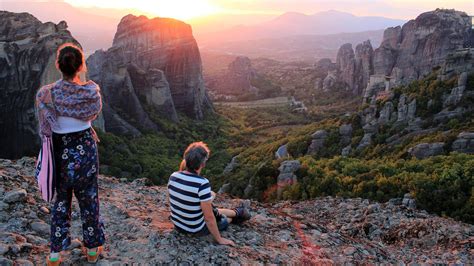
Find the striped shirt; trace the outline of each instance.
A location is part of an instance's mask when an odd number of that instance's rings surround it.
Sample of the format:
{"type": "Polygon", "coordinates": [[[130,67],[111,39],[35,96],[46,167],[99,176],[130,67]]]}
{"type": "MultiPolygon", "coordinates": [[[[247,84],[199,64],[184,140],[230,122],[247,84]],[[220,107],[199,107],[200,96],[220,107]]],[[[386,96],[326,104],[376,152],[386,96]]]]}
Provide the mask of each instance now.
{"type": "Polygon", "coordinates": [[[208,201],[212,199],[210,183],[207,179],[198,175],[184,172],[175,172],[169,177],[168,187],[169,199],[171,211],[171,219],[174,225],[185,231],[192,233],[199,232],[205,225],[203,213],[200,204],[201,201],[208,201]]]}

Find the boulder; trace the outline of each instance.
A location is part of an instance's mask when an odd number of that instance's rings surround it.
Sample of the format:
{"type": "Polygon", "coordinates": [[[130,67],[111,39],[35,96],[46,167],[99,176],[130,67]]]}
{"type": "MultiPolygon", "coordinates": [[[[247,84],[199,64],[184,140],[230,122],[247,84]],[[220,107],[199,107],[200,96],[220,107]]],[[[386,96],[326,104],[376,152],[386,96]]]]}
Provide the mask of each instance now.
{"type": "Polygon", "coordinates": [[[42,221],[34,221],[36,222],[32,222],[30,226],[31,226],[31,229],[39,235],[42,236],[47,236],[50,232],[50,226],[42,221]]]}
{"type": "Polygon", "coordinates": [[[397,110],[397,114],[398,114],[397,118],[397,122],[404,122],[407,120],[408,106],[406,102],[407,102],[407,98],[405,94],[402,94],[399,98],[399,100],[397,110]]]}
{"type": "Polygon", "coordinates": [[[416,200],[412,197],[410,193],[406,193],[403,198],[402,200],[402,204],[408,208],[412,209],[416,209],[416,200]]]}
{"type": "Polygon", "coordinates": [[[373,133],[365,133],[363,137],[359,143],[356,149],[359,150],[361,150],[365,148],[366,147],[370,146],[372,142],[372,137],[373,133]]]}
{"type": "Polygon", "coordinates": [[[353,127],[352,129],[352,124],[344,124],[339,127],[339,133],[341,138],[340,141],[343,146],[350,144],[351,142],[353,127]]]}
{"type": "Polygon", "coordinates": [[[275,158],[277,159],[288,158],[289,156],[287,148],[287,144],[280,146],[275,153],[275,158]]]}
{"type": "Polygon", "coordinates": [[[322,86],[323,91],[327,92],[328,91],[336,84],[337,80],[337,73],[334,69],[334,71],[329,71],[326,77],[324,78],[322,86]]]}
{"type": "Polygon", "coordinates": [[[351,145],[347,145],[349,146],[344,147],[341,152],[341,156],[345,157],[349,156],[350,152],[351,154],[352,149],[351,145]]]}
{"type": "Polygon", "coordinates": [[[223,184],[218,191],[219,194],[225,193],[229,193],[230,192],[231,184],[229,183],[225,183],[227,184],[223,184]]]}
{"type": "Polygon", "coordinates": [[[227,174],[231,172],[239,165],[238,160],[238,156],[234,156],[229,163],[228,163],[224,169],[223,174],[227,174]]]}
{"type": "Polygon", "coordinates": [[[312,134],[312,141],[309,147],[308,146],[307,154],[316,155],[323,147],[324,149],[324,144],[328,134],[326,130],[319,130],[312,134]]]}
{"type": "Polygon", "coordinates": [[[393,112],[394,108],[393,103],[390,101],[389,101],[385,103],[383,108],[380,111],[378,120],[378,124],[382,125],[386,124],[390,122],[392,117],[391,116],[393,112]]]}
{"type": "Polygon", "coordinates": [[[18,189],[7,192],[4,196],[3,201],[6,203],[11,203],[24,202],[26,199],[27,195],[27,191],[24,189],[18,189]]]}
{"type": "Polygon", "coordinates": [[[444,148],[445,144],[444,142],[437,142],[433,143],[421,143],[415,146],[408,149],[408,153],[418,159],[423,159],[432,156],[440,155],[445,153],[445,152],[444,148]]]}
{"type": "Polygon", "coordinates": [[[278,192],[279,195],[281,195],[281,192],[284,187],[289,185],[294,184],[297,182],[297,176],[293,173],[300,169],[301,163],[297,160],[288,160],[290,161],[285,161],[281,162],[280,167],[277,169],[281,172],[280,173],[277,178],[278,192]]]}
{"type": "Polygon", "coordinates": [[[443,103],[443,107],[445,108],[449,106],[456,106],[461,100],[464,95],[464,92],[466,88],[467,80],[467,72],[463,72],[459,75],[458,80],[458,86],[454,87],[451,91],[449,95],[444,99],[443,103]]]}
{"type": "Polygon", "coordinates": [[[463,153],[474,154],[474,132],[461,132],[457,137],[457,138],[452,144],[452,148],[451,146],[452,151],[460,152],[463,153]]]}

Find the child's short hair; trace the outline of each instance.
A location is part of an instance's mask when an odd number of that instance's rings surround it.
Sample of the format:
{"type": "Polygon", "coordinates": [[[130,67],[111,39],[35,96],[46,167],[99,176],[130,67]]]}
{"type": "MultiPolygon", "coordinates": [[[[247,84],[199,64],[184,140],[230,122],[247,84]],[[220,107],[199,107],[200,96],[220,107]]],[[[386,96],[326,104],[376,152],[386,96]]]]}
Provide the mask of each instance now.
{"type": "Polygon", "coordinates": [[[194,142],[189,145],[186,149],[184,153],[183,160],[180,166],[180,171],[185,169],[191,172],[196,172],[208,159],[210,155],[210,150],[205,142],[194,142]]]}

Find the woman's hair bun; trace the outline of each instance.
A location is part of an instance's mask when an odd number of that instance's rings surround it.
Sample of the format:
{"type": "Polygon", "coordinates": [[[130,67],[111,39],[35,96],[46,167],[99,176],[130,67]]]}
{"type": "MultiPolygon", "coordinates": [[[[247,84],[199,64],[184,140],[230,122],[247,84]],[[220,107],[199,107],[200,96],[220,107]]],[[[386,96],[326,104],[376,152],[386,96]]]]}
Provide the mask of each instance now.
{"type": "Polygon", "coordinates": [[[58,48],[57,59],[57,64],[59,69],[63,74],[64,76],[71,77],[75,75],[79,70],[84,63],[84,58],[83,53],[81,49],[75,45],[70,43],[68,43],[63,45],[58,48]]]}

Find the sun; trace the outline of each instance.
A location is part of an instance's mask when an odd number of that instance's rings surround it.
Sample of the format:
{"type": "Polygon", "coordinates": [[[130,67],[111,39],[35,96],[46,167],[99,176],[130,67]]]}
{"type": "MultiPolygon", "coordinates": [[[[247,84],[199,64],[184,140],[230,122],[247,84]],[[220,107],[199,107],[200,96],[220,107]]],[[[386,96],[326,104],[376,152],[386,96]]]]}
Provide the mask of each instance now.
{"type": "Polygon", "coordinates": [[[64,1],[75,6],[108,8],[119,9],[126,9],[135,10],[149,15],[174,18],[184,20],[205,16],[217,13],[222,10],[219,7],[211,3],[212,0],[156,0],[152,1],[148,0],[103,0],[99,1],[95,0],[66,0],[64,1]]]}

